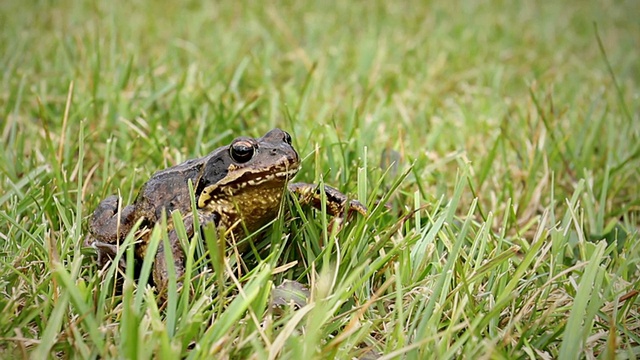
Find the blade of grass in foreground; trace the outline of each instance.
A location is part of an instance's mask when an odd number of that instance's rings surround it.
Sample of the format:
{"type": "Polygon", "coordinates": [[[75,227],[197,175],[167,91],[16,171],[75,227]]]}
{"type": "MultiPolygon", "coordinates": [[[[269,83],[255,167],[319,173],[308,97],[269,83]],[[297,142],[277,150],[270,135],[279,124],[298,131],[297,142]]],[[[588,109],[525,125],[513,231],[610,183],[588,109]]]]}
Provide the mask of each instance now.
{"type": "MultiPolygon", "coordinates": [[[[428,301],[422,304],[420,310],[421,314],[419,318],[423,319],[419,322],[415,322],[410,329],[410,333],[416,331],[416,339],[426,337],[427,326],[435,319],[432,315],[436,305],[436,301],[440,301],[441,305],[447,294],[443,294],[449,287],[444,285],[449,283],[452,275],[451,271],[457,258],[464,239],[464,235],[468,229],[469,222],[475,209],[475,200],[471,206],[460,236],[457,236],[456,241],[447,257],[447,262],[441,272],[433,293],[428,301]]],[[[449,224],[452,220],[461,196],[462,189],[467,182],[466,174],[458,179],[453,197],[448,204],[446,209],[435,222],[434,226],[441,226],[446,219],[449,224]]],[[[430,232],[424,235],[431,237],[428,242],[434,242],[437,234],[430,232]]],[[[416,255],[415,251],[411,250],[412,262],[414,265],[418,259],[412,260],[416,255]]],[[[424,261],[421,257],[419,261],[424,261]]],[[[415,250],[418,246],[416,244],[415,250]]]]}
{"type": "Polygon", "coordinates": [[[423,313],[420,316],[421,320],[416,330],[416,339],[420,339],[428,337],[432,334],[429,329],[436,330],[443,315],[442,313],[438,313],[435,311],[446,303],[446,299],[452,286],[452,281],[454,274],[454,266],[459,259],[460,252],[465,241],[473,218],[472,215],[476,208],[475,205],[475,200],[471,205],[467,216],[449,254],[447,256],[447,261],[439,276],[435,289],[432,295],[429,299],[423,313]]]}
{"type": "MultiPolygon", "coordinates": [[[[90,307],[86,300],[87,297],[82,294],[64,265],[61,263],[55,263],[54,274],[64,289],[64,293],[69,295],[70,301],[77,311],[77,313],[82,315],[82,322],[84,325],[84,330],[88,332],[89,337],[98,349],[103,349],[104,345],[104,339],[99,330],[99,324],[90,307]]],[[[80,266],[81,257],[77,257],[72,267],[80,266]]]]}
{"type": "Polygon", "coordinates": [[[122,318],[120,324],[120,335],[122,340],[120,344],[119,355],[125,358],[137,358],[139,348],[141,344],[138,334],[138,327],[141,323],[142,313],[134,300],[134,275],[133,271],[134,267],[134,247],[130,246],[127,250],[126,255],[126,273],[122,293],[123,303],[122,318]]]}
{"type": "MultiPolygon", "coordinates": [[[[204,351],[204,355],[211,356],[208,349],[228,333],[233,326],[238,324],[240,320],[251,305],[259,296],[262,291],[271,291],[266,285],[271,274],[271,267],[264,265],[256,273],[246,286],[242,287],[240,292],[221,316],[212,324],[199,341],[199,347],[204,351]]],[[[203,355],[194,350],[189,355],[188,359],[194,359],[203,355]]]]}
{"type": "Polygon", "coordinates": [[[606,245],[606,241],[601,241],[595,248],[592,256],[588,259],[589,263],[586,268],[582,277],[575,296],[570,315],[565,328],[563,339],[559,355],[559,359],[577,359],[580,354],[581,347],[584,346],[584,341],[589,334],[593,318],[593,314],[589,314],[587,307],[595,302],[600,302],[599,298],[599,291],[603,278],[603,274],[600,270],[600,263],[602,259],[606,245]]]}
{"type": "Polygon", "coordinates": [[[46,327],[40,339],[40,342],[35,350],[32,354],[33,358],[38,359],[47,359],[52,348],[56,341],[59,332],[62,325],[63,319],[66,319],[66,313],[69,300],[69,292],[63,292],[57,301],[52,312],[51,313],[46,327]]]}

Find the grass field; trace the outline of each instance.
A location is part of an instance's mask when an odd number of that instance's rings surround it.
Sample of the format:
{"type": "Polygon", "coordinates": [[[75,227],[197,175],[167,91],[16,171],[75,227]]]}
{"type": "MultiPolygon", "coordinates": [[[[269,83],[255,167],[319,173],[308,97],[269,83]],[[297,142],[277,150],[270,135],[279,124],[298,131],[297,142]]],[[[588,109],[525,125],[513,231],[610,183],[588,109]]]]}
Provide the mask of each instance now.
{"type": "MultiPolygon", "coordinates": [[[[222,2],[216,3],[149,1],[94,2],[9,0],[0,2],[0,311],[0,358],[179,358],[324,359],[581,358],[640,358],[640,21],[640,2],[611,0],[550,2],[414,1],[222,2]],[[257,244],[258,250],[238,258],[203,257],[207,248],[199,237],[185,246],[194,256],[188,260],[187,291],[170,294],[166,303],[157,303],[153,289],[128,266],[125,281],[114,285],[116,266],[97,268],[94,251],[82,247],[89,217],[100,200],[118,192],[128,204],[153,172],[207,153],[241,135],[260,136],[276,126],[288,131],[304,161],[296,180],[330,184],[368,204],[370,212],[336,232],[327,230],[327,215],[286,201],[283,214],[257,244]],[[301,307],[269,305],[286,279],[307,285],[311,295],[301,307]]],[[[159,226],[152,241],[162,241],[167,226],[159,226]]],[[[131,261],[133,246],[123,246],[122,257],[131,261]]]]}

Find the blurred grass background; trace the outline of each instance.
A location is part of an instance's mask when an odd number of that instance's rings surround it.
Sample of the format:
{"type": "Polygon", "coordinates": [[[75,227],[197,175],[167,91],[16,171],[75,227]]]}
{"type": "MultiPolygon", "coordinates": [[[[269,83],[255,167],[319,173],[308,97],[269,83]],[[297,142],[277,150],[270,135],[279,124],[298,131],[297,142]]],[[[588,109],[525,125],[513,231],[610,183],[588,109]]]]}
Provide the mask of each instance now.
{"type": "MultiPolygon", "coordinates": [[[[610,243],[597,277],[603,286],[594,290],[608,304],[638,288],[638,216],[640,204],[640,149],[639,92],[640,2],[603,0],[552,2],[469,1],[359,1],[181,2],[3,1],[0,5],[0,46],[2,77],[0,100],[1,160],[0,201],[4,308],[24,315],[2,320],[0,338],[4,354],[29,354],[34,349],[60,358],[72,351],[83,356],[114,356],[113,347],[123,346],[116,336],[101,348],[82,344],[83,334],[101,330],[91,326],[74,330],[74,342],[53,329],[45,331],[53,312],[61,325],[81,314],[56,300],[71,287],[48,283],[56,271],[51,259],[59,258],[72,270],[72,277],[95,285],[100,279],[90,257],[78,252],[87,217],[102,198],[119,191],[128,202],[154,171],[206,153],[240,135],[260,136],[275,126],[288,130],[305,161],[299,180],[317,181],[321,178],[373,206],[376,200],[390,198],[394,212],[365,220],[369,235],[361,229],[345,237],[363,248],[385,238],[373,248],[412,252],[422,240],[460,236],[477,265],[502,253],[505,261],[484,269],[490,278],[513,273],[520,262],[503,250],[518,245],[521,257],[537,239],[554,239],[553,248],[529,268],[533,287],[577,285],[583,266],[597,251],[583,245],[605,239],[610,243]],[[422,232],[451,210],[474,230],[466,235],[447,214],[444,230],[429,238],[422,232]],[[398,220],[420,206],[426,206],[406,223],[398,220]],[[401,163],[383,177],[389,158],[401,163]]],[[[466,319],[483,318],[490,324],[458,328],[445,321],[417,326],[429,297],[419,302],[403,302],[414,288],[435,289],[440,266],[456,247],[440,246],[424,258],[434,266],[409,274],[401,255],[376,270],[403,278],[389,293],[406,312],[388,318],[376,312],[367,315],[378,330],[346,335],[355,337],[337,353],[287,344],[279,354],[287,358],[308,350],[315,356],[355,356],[351,349],[372,347],[381,355],[406,347],[397,354],[446,356],[485,354],[490,357],[558,356],[566,341],[564,321],[556,326],[554,316],[569,316],[574,293],[564,306],[532,315],[532,328],[525,331],[520,318],[485,311],[492,301],[468,307],[453,295],[438,306],[466,319]],[[421,337],[435,342],[419,343],[421,337]]],[[[597,324],[576,332],[581,354],[638,356],[638,300],[636,295],[614,321],[600,313],[597,324]]],[[[217,344],[232,357],[261,356],[252,329],[238,330],[250,339],[217,344]]],[[[350,318],[339,310],[317,337],[325,345],[350,318]]],[[[370,299],[382,280],[374,275],[359,300],[370,299]]],[[[531,294],[521,289],[513,308],[530,306],[531,294]]],[[[193,337],[166,340],[185,353],[193,337]]],[[[345,276],[367,260],[353,257],[352,268],[339,268],[345,276]]],[[[475,277],[480,294],[493,282],[475,277]]],[[[353,283],[346,282],[332,294],[343,294],[353,283]]],[[[299,271],[279,276],[301,280],[299,271]]],[[[301,255],[296,259],[309,266],[310,260],[301,255]]]]}
{"type": "MultiPolygon", "coordinates": [[[[517,4],[509,2],[355,2],[347,4],[328,2],[275,2],[256,6],[239,2],[203,3],[110,2],[6,2],[2,5],[3,107],[7,117],[3,132],[10,143],[15,143],[17,130],[33,133],[44,124],[52,130],[61,129],[69,85],[73,81],[74,91],[66,134],[51,130],[51,135],[73,140],[80,120],[85,120],[90,147],[85,152],[92,164],[99,162],[105,140],[112,136],[119,140],[113,154],[117,170],[134,160],[140,167],[156,167],[158,150],[171,149],[187,157],[203,154],[222,142],[238,134],[258,135],[277,125],[293,133],[300,151],[307,152],[315,146],[297,133],[323,136],[323,124],[336,127],[339,134],[360,134],[351,138],[357,148],[367,145],[376,157],[385,146],[395,149],[411,160],[429,152],[439,158],[452,151],[464,150],[476,165],[489,157],[494,142],[505,138],[502,164],[516,169],[493,169],[497,189],[519,169],[527,173],[526,142],[534,143],[540,128],[537,111],[548,111],[544,144],[577,157],[580,163],[550,162],[551,170],[581,172],[586,168],[600,168],[606,160],[605,154],[583,154],[580,149],[593,133],[602,135],[598,122],[617,122],[611,129],[625,129],[633,119],[622,108],[633,105],[637,84],[638,7],[635,2],[567,2],[560,4],[517,4]],[[622,104],[597,44],[595,23],[622,89],[622,104]]],[[[630,134],[624,131],[607,136],[617,144],[630,134]]],[[[64,143],[64,152],[69,159],[74,146],[64,143]]],[[[25,159],[19,148],[15,149],[16,158],[25,159]]],[[[27,146],[29,153],[38,147],[27,146]]]]}

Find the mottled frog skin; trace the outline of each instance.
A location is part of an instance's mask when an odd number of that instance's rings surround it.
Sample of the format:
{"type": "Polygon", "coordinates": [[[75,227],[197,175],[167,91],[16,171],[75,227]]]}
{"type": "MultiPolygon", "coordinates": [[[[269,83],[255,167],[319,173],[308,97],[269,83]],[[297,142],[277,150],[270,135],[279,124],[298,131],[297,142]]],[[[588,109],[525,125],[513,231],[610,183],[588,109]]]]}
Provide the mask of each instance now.
{"type": "MultiPolygon", "coordinates": [[[[142,224],[136,235],[136,256],[142,259],[146,253],[150,232],[156,222],[161,221],[163,212],[170,213],[177,210],[184,216],[184,221],[189,239],[194,235],[194,217],[190,200],[188,184],[190,179],[194,187],[197,204],[197,215],[201,226],[212,222],[219,229],[223,229],[236,238],[240,238],[257,230],[277,217],[283,197],[287,190],[297,195],[302,203],[309,203],[319,208],[321,196],[318,185],[303,183],[288,183],[298,171],[301,163],[298,154],[291,144],[291,137],[287,132],[274,128],[261,138],[237,137],[230,145],[221,147],[207,155],[157,172],[144,184],[133,204],[121,207],[117,195],[109,196],[99,204],[90,220],[87,245],[96,248],[98,255],[98,262],[102,265],[117,254],[118,247],[138,220],[142,219],[142,224]]],[[[360,202],[352,200],[332,187],[324,186],[327,203],[327,212],[334,216],[342,216],[353,211],[366,214],[367,209],[360,202]]],[[[184,274],[185,254],[171,222],[171,216],[167,216],[170,248],[174,262],[173,266],[179,279],[184,274]]],[[[160,290],[165,289],[168,279],[165,249],[161,241],[156,255],[153,268],[153,280],[160,290]]]]}

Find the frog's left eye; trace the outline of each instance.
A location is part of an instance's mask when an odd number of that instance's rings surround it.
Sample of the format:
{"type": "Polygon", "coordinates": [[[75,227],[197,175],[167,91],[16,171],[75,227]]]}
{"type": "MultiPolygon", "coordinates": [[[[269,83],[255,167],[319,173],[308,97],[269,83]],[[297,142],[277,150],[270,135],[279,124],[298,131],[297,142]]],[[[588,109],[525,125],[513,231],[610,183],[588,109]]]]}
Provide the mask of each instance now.
{"type": "Polygon", "coordinates": [[[292,139],[289,133],[285,132],[284,133],[284,140],[287,144],[291,145],[292,139]]]}
{"type": "Polygon", "coordinates": [[[244,163],[248,161],[252,158],[254,153],[254,149],[251,143],[245,141],[241,141],[231,145],[230,150],[230,155],[233,160],[239,163],[244,163]]]}

